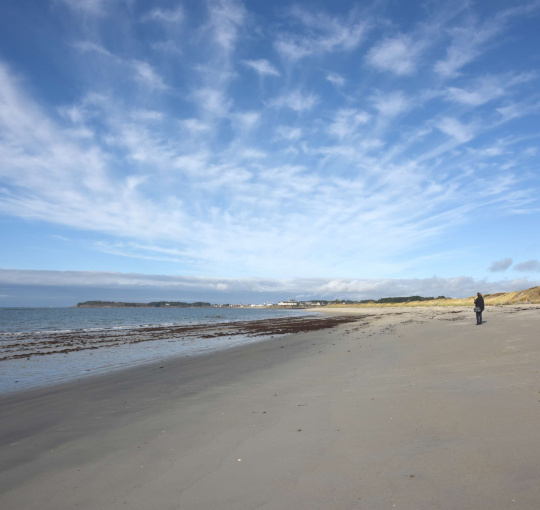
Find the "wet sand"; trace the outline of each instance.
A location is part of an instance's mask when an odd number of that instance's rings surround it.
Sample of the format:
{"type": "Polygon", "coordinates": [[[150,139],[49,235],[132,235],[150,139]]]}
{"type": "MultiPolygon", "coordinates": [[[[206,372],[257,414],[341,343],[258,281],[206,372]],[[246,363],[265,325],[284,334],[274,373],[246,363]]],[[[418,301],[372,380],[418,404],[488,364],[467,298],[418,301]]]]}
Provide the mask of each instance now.
{"type": "Polygon", "coordinates": [[[327,310],[328,317],[356,315],[355,320],[329,329],[302,332],[192,359],[176,359],[36,391],[30,391],[0,398],[0,508],[19,509],[192,509],[381,509],[540,509],[540,338],[540,309],[536,306],[487,308],[483,325],[477,327],[471,309],[402,308],[327,310]]]}

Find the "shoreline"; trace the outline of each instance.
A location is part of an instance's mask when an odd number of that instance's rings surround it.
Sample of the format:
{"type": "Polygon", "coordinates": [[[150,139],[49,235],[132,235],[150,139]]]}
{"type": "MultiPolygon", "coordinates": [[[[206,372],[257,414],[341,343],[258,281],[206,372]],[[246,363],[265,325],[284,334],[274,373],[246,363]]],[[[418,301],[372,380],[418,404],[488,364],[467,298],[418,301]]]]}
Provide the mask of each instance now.
{"type": "Polygon", "coordinates": [[[430,509],[434,508],[537,509],[540,502],[537,426],[540,415],[540,349],[537,338],[540,316],[537,308],[519,306],[485,311],[485,324],[475,329],[472,310],[382,309],[366,315],[366,311],[337,309],[329,314],[357,314],[358,321],[323,330],[295,334],[190,359],[174,359],[44,389],[0,397],[4,415],[0,440],[0,505],[9,509],[134,508],[312,509],[381,508],[430,509]]]}
{"type": "Polygon", "coordinates": [[[3,354],[0,358],[0,362],[22,358],[29,359],[36,356],[44,356],[56,354],[66,354],[100,348],[107,348],[122,345],[129,345],[160,340],[174,340],[178,341],[205,338],[232,337],[242,335],[253,337],[271,336],[285,334],[295,334],[300,332],[330,328],[347,320],[342,318],[304,315],[306,316],[257,319],[197,324],[151,325],[140,327],[113,327],[66,331],[37,331],[17,333],[12,343],[3,342],[3,354]]]}
{"type": "Polygon", "coordinates": [[[280,337],[284,335],[331,328],[338,324],[352,320],[341,316],[306,314],[306,315],[204,323],[155,324],[143,327],[116,327],[21,333],[16,333],[10,341],[3,340],[0,360],[2,395],[84,378],[157,362],[165,362],[172,358],[195,357],[207,353],[280,337]]]}

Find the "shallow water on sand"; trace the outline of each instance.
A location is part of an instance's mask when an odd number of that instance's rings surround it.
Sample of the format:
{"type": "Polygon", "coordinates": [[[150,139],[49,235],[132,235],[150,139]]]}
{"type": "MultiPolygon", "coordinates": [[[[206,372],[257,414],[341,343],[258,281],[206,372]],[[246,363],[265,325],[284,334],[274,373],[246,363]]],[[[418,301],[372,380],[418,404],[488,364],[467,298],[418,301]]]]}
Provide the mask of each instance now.
{"type": "MultiPolygon", "coordinates": [[[[0,309],[0,350],[6,353],[8,344],[13,351],[13,344],[19,345],[22,353],[29,336],[40,339],[46,351],[47,339],[65,333],[72,336],[91,334],[96,336],[109,335],[116,330],[127,336],[141,334],[152,327],[194,325],[212,325],[225,324],[235,321],[248,321],[284,317],[296,317],[308,314],[303,310],[203,308],[199,309],[129,308],[58,308],[54,309],[0,309]]],[[[192,336],[188,338],[170,338],[123,344],[65,353],[59,353],[0,361],[0,393],[5,393],[44,386],[165,359],[172,356],[192,356],[259,341],[265,338],[260,336],[228,335],[210,338],[192,336]]]]}
{"type": "Polygon", "coordinates": [[[144,327],[152,325],[163,325],[211,323],[244,320],[253,320],[266,318],[305,315],[305,310],[288,310],[257,308],[175,308],[158,307],[154,308],[0,308],[0,346],[4,336],[9,333],[40,331],[56,332],[61,331],[144,327]]]}

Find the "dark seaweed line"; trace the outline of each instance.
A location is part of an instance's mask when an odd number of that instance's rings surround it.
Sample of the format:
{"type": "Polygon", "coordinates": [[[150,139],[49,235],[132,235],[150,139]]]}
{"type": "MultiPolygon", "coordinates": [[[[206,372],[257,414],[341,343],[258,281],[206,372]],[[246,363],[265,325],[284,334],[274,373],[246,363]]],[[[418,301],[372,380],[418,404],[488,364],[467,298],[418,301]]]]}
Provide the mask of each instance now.
{"type": "Polygon", "coordinates": [[[42,338],[26,338],[24,343],[4,345],[3,350],[13,352],[1,357],[0,361],[19,359],[28,359],[34,356],[44,356],[54,354],[67,354],[72,352],[95,349],[167,339],[185,340],[191,338],[214,338],[244,335],[251,337],[293,334],[332,328],[341,324],[360,321],[367,316],[338,316],[336,317],[299,317],[266,319],[199,325],[154,327],[143,330],[115,330],[114,334],[92,334],[80,331],[47,336],[47,342],[42,338]]]}

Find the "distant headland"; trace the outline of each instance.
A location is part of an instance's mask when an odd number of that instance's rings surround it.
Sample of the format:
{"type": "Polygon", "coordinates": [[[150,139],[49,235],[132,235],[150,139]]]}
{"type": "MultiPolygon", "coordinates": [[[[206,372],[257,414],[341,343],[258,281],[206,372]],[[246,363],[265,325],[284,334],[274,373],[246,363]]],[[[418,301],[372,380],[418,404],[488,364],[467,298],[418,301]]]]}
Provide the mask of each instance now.
{"type": "Polygon", "coordinates": [[[359,301],[343,300],[337,299],[332,301],[324,300],[320,300],[298,301],[293,299],[276,303],[268,303],[261,305],[239,303],[235,304],[214,304],[207,302],[191,302],[169,301],[161,301],[145,303],[129,302],[103,301],[98,300],[81,302],[75,306],[79,308],[156,308],[160,307],[175,308],[195,308],[218,307],[253,307],[300,308],[339,305],[382,304],[390,304],[431,301],[435,299],[448,299],[443,296],[439,296],[438,298],[417,296],[410,296],[408,297],[396,297],[382,298],[378,300],[365,300],[359,301]]]}
{"type": "Polygon", "coordinates": [[[81,308],[156,308],[160,307],[181,308],[193,308],[212,307],[213,305],[207,302],[196,302],[190,303],[186,302],[164,301],[152,302],[146,303],[126,302],[104,301],[85,301],[77,304],[76,307],[81,308]]]}
{"type": "MultiPolygon", "coordinates": [[[[213,304],[209,302],[156,301],[147,303],[104,301],[87,301],[78,303],[75,307],[80,308],[201,308],[247,307],[288,308],[335,307],[351,307],[404,306],[408,307],[423,306],[469,306],[476,296],[464,298],[449,298],[444,296],[432,297],[415,296],[402,297],[388,297],[375,300],[362,300],[358,301],[338,299],[332,300],[313,300],[303,301],[292,299],[277,303],[255,304],[213,304]]],[[[485,305],[534,304],[540,304],[540,286],[524,290],[504,293],[484,294],[485,305]]]]}

